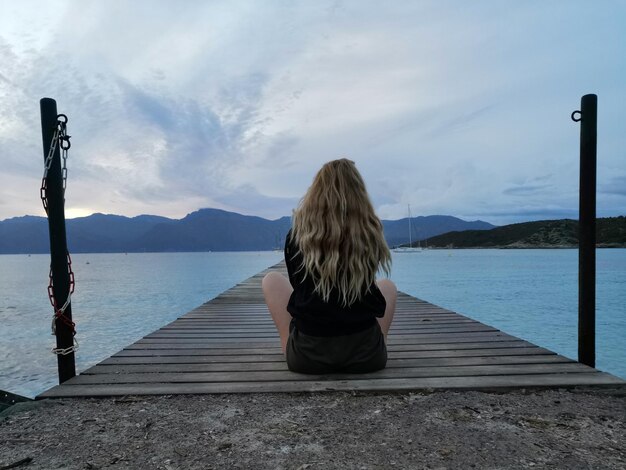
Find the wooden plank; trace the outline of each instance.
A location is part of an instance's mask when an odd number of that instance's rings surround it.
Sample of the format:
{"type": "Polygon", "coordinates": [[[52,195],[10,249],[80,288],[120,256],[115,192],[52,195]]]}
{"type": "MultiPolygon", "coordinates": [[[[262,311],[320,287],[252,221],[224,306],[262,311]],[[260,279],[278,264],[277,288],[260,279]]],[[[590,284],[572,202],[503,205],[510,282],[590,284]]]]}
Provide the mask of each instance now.
{"type": "MultiPolygon", "coordinates": [[[[270,320],[262,322],[246,322],[233,320],[227,322],[199,321],[180,323],[178,322],[170,326],[165,326],[155,331],[163,332],[210,331],[219,331],[234,328],[242,328],[259,330],[270,329],[275,329],[274,323],[270,320]]],[[[429,329],[448,328],[483,327],[487,326],[478,322],[469,320],[463,321],[407,321],[398,320],[392,324],[391,329],[429,329]]]]}
{"type": "MultiPolygon", "coordinates": [[[[256,334],[278,333],[274,326],[260,327],[249,327],[245,325],[239,325],[238,327],[206,328],[191,328],[171,330],[159,329],[145,337],[193,337],[193,335],[201,336],[227,334],[245,333],[256,334]]],[[[425,334],[448,333],[457,333],[483,331],[499,331],[497,329],[478,324],[479,325],[456,326],[446,327],[434,326],[397,327],[389,329],[389,334],[398,334],[421,333],[425,334]]]]}
{"type": "MultiPolygon", "coordinates": [[[[184,355],[174,354],[165,356],[143,355],[138,354],[126,356],[117,355],[105,360],[99,364],[181,364],[204,363],[235,362],[258,362],[279,361],[284,362],[285,358],[280,351],[246,355],[237,350],[221,350],[227,354],[210,353],[201,355],[184,355]]],[[[410,351],[399,351],[390,356],[394,359],[448,358],[463,357],[498,357],[536,355],[557,356],[553,352],[536,347],[528,348],[482,349],[442,350],[410,351]]]]}
{"type": "MultiPolygon", "coordinates": [[[[268,338],[278,342],[278,334],[273,332],[261,332],[257,333],[243,330],[238,332],[227,331],[222,334],[188,335],[170,334],[166,335],[158,334],[160,335],[150,334],[137,341],[137,344],[145,344],[168,343],[172,344],[195,343],[207,343],[217,339],[221,339],[227,342],[233,342],[237,343],[246,342],[248,338],[257,339],[264,341],[269,341],[268,338]]],[[[403,334],[389,335],[388,340],[388,344],[392,344],[400,342],[406,342],[411,339],[417,341],[409,341],[415,343],[422,339],[426,340],[430,339],[439,340],[450,337],[444,336],[445,332],[435,332],[431,336],[424,338],[416,338],[408,332],[403,332],[403,334]]],[[[515,338],[501,334],[488,336],[490,340],[494,338],[507,338],[510,340],[515,338]]],[[[466,333],[476,333],[476,331],[469,331],[466,333]]],[[[479,335],[482,337],[487,337],[486,335],[479,335]]],[[[472,336],[469,338],[475,338],[478,336],[472,336]]],[[[451,341],[455,341],[454,337],[451,341]]]]}
{"type": "MultiPolygon", "coordinates": [[[[421,344],[425,345],[436,344],[449,344],[454,343],[458,344],[480,342],[487,342],[496,343],[514,341],[518,341],[515,337],[498,334],[489,335],[481,334],[468,336],[436,335],[432,337],[417,337],[409,335],[399,336],[389,336],[387,344],[389,348],[399,344],[421,344]]],[[[177,346],[173,343],[167,343],[172,345],[171,348],[183,348],[188,347],[194,349],[212,349],[218,347],[222,344],[245,344],[250,340],[254,339],[254,343],[262,343],[266,346],[278,344],[278,336],[270,337],[251,337],[234,336],[230,337],[208,338],[196,338],[193,343],[189,343],[177,346]]],[[[135,349],[148,349],[152,348],[161,349],[167,349],[171,346],[161,347],[157,344],[134,343],[126,348],[130,350],[135,349]]]]}
{"type": "MultiPolygon", "coordinates": [[[[277,343],[261,343],[247,344],[245,348],[228,343],[222,343],[221,346],[230,346],[221,348],[209,347],[203,347],[191,349],[184,348],[168,348],[158,349],[141,347],[134,344],[117,353],[112,357],[132,356],[202,355],[237,354],[255,354],[270,351],[282,352],[277,343]]],[[[490,353],[495,355],[494,351],[500,351],[503,355],[509,348],[516,350],[526,348],[537,350],[542,349],[520,341],[512,341],[508,342],[443,343],[423,343],[390,345],[387,347],[390,358],[399,352],[459,350],[489,349],[490,353]]],[[[555,354],[546,350],[547,353],[555,354]]]]}
{"type": "MultiPolygon", "coordinates": [[[[149,341],[139,341],[127,347],[126,350],[171,350],[194,349],[214,349],[215,340],[205,340],[199,339],[192,342],[178,339],[165,342],[157,340],[149,341]]],[[[427,346],[441,344],[450,344],[447,340],[437,341],[416,341],[410,338],[405,341],[392,342],[388,344],[388,350],[393,351],[395,346],[405,345],[404,346],[418,345],[427,346]]],[[[276,347],[280,344],[278,337],[271,341],[265,341],[266,338],[255,338],[255,343],[263,347],[276,347]]],[[[488,342],[492,343],[507,342],[512,340],[496,341],[488,341],[484,338],[474,341],[469,338],[454,344],[461,345],[467,342],[480,342],[484,343],[488,342]]],[[[224,342],[216,344],[233,344],[233,342],[224,342]]],[[[238,347],[233,348],[238,350],[238,347]]]]}
{"type": "MultiPolygon", "coordinates": [[[[261,341],[278,341],[279,337],[276,331],[259,332],[242,330],[216,333],[182,334],[167,334],[155,333],[147,335],[137,343],[189,343],[196,342],[209,343],[213,341],[237,341],[244,342],[248,339],[253,339],[261,341]]],[[[480,337],[492,339],[493,338],[511,338],[510,336],[501,333],[496,330],[491,330],[476,329],[465,331],[438,331],[418,332],[404,331],[395,334],[389,333],[388,338],[389,343],[408,340],[434,340],[466,338],[475,338],[480,337]],[[479,334],[480,333],[490,333],[488,334],[479,334]],[[465,336],[457,336],[461,334],[465,336]]]]}
{"type": "Polygon", "coordinates": [[[145,395],[224,393],[304,392],[345,391],[386,391],[447,389],[496,390],[518,388],[565,388],[585,386],[623,386],[623,382],[610,374],[596,373],[594,374],[549,374],[477,377],[452,377],[406,378],[371,380],[345,380],[266,382],[197,383],[181,384],[162,383],[146,384],[80,385],[63,385],[54,387],[40,395],[39,398],[95,396],[145,395]]]}
{"type": "MultiPolygon", "coordinates": [[[[286,360],[269,362],[232,362],[188,364],[165,364],[161,363],[153,364],[100,364],[83,371],[80,375],[97,374],[155,373],[160,372],[205,372],[234,371],[287,370],[286,360]]],[[[390,359],[387,363],[387,368],[459,366],[476,365],[531,364],[562,363],[571,363],[575,361],[556,355],[539,355],[535,356],[504,356],[437,358],[405,359],[390,359]]]]}
{"type": "Polygon", "coordinates": [[[285,370],[279,371],[266,370],[262,371],[253,370],[220,372],[190,372],[137,373],[87,374],[74,377],[68,385],[132,383],[156,383],[239,382],[287,381],[347,380],[401,378],[458,377],[502,375],[555,374],[592,374],[599,373],[594,369],[575,362],[569,363],[537,364],[480,365],[472,366],[413,367],[409,368],[386,368],[379,371],[366,374],[344,374],[340,373],[319,375],[299,374],[285,370]]]}
{"type": "MultiPolygon", "coordinates": [[[[208,315],[201,318],[178,320],[163,327],[169,328],[174,327],[217,326],[221,326],[245,324],[265,326],[273,324],[269,313],[265,313],[256,317],[241,318],[234,311],[232,314],[217,316],[208,315]]],[[[409,317],[401,317],[395,316],[394,321],[396,325],[405,326],[403,325],[419,326],[455,324],[482,324],[479,322],[458,316],[458,317],[447,316],[444,318],[435,318],[431,316],[409,317]]]]}
{"type": "MultiPolygon", "coordinates": [[[[197,313],[193,315],[187,315],[177,320],[182,322],[189,321],[227,320],[231,320],[234,318],[245,320],[271,319],[268,311],[265,307],[263,310],[243,312],[234,309],[222,310],[218,312],[209,312],[197,313]]],[[[406,313],[396,312],[395,319],[418,320],[462,320],[466,319],[473,320],[458,314],[441,313],[437,314],[433,313],[406,313]]]]}
{"type": "MultiPolygon", "coordinates": [[[[190,316],[182,317],[176,321],[176,323],[195,322],[225,322],[234,320],[243,322],[252,321],[271,321],[271,318],[267,310],[260,311],[256,313],[250,313],[244,314],[235,310],[230,310],[217,313],[207,313],[190,316]]],[[[441,314],[437,315],[433,314],[403,314],[397,313],[394,316],[394,321],[411,321],[415,322],[420,321],[476,321],[458,314],[441,314]]]]}
{"type": "Polygon", "coordinates": [[[250,355],[240,354],[208,355],[186,356],[175,355],[169,356],[117,356],[106,359],[99,364],[103,365],[112,364],[197,364],[205,363],[207,364],[222,363],[249,362],[251,363],[274,362],[285,362],[285,358],[281,351],[275,353],[259,354],[250,355]]]}

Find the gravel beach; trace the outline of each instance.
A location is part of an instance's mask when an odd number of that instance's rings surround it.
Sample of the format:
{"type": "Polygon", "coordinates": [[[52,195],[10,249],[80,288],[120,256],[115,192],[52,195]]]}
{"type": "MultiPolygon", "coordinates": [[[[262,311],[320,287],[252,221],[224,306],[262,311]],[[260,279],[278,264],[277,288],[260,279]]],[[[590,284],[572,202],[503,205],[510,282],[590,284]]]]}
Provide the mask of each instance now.
{"type": "Polygon", "coordinates": [[[207,469],[230,468],[314,470],[331,468],[364,469],[411,468],[581,468],[626,469],[626,389],[515,391],[506,393],[456,392],[368,394],[352,393],[188,395],[49,400],[18,404],[6,410],[0,420],[0,468],[55,469],[145,468],[150,469],[207,469]]]}

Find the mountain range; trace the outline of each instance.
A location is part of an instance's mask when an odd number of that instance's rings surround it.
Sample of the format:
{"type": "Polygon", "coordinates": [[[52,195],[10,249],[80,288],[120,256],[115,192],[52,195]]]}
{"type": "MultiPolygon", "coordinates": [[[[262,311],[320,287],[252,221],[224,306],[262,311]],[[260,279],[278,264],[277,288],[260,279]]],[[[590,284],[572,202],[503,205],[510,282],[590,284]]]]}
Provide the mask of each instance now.
{"type": "MultiPolygon", "coordinates": [[[[208,208],[196,211],[181,219],[173,219],[150,215],[143,215],[131,218],[123,216],[96,213],[90,216],[66,220],[68,247],[71,253],[152,252],[246,251],[282,249],[285,237],[291,225],[291,217],[284,217],[274,220],[208,208]]],[[[49,253],[47,218],[34,216],[23,216],[0,221],[0,254],[49,253]]],[[[411,218],[412,240],[429,238],[452,231],[477,230],[490,230],[496,226],[483,221],[465,221],[452,216],[432,215],[411,218]]],[[[384,231],[389,247],[409,243],[409,218],[398,220],[383,220],[384,231]]]]}
{"type": "MultiPolygon", "coordinates": [[[[563,219],[561,220],[546,220],[512,224],[499,227],[486,231],[469,230],[465,231],[455,231],[433,237],[429,241],[429,247],[474,248],[570,248],[578,246],[578,236],[579,224],[577,220],[563,219]]],[[[596,241],[598,247],[626,247],[626,216],[598,218],[596,222],[596,241]]]]}

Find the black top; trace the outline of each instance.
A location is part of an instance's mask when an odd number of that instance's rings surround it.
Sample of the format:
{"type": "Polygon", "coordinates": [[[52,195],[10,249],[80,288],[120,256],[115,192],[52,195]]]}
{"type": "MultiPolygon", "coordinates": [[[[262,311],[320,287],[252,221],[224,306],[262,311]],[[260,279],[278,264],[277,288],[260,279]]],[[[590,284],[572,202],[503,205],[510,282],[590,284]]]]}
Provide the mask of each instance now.
{"type": "Polygon", "coordinates": [[[342,306],[339,294],[336,288],[332,289],[328,303],[324,302],[320,295],[314,292],[315,287],[310,275],[305,278],[304,269],[300,270],[303,259],[302,255],[292,239],[290,230],[286,238],[284,254],[290,282],[294,290],[289,300],[287,309],[292,316],[296,328],[302,333],[313,336],[335,336],[346,335],[362,331],[374,325],[377,317],[383,317],[386,306],[385,299],[375,282],[360,300],[348,306],[342,306]]]}

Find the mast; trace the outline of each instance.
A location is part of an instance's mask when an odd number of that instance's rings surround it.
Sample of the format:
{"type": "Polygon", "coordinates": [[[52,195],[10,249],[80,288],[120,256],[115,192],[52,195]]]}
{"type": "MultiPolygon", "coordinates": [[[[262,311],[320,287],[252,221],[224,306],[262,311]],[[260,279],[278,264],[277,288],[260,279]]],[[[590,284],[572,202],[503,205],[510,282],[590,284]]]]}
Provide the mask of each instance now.
{"type": "Polygon", "coordinates": [[[408,208],[409,226],[409,248],[413,247],[412,246],[412,242],[411,225],[411,217],[410,204],[408,204],[408,208]]]}

